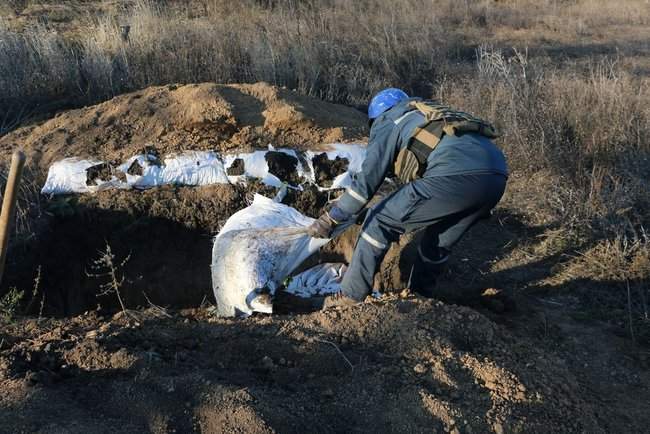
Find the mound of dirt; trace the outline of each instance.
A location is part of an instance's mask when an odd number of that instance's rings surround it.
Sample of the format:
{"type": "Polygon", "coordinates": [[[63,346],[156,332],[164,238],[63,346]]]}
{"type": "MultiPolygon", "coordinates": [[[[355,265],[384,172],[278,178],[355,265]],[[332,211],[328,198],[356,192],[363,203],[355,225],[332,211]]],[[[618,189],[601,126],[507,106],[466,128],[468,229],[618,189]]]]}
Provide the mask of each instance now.
{"type": "Polygon", "coordinates": [[[0,425],[13,432],[55,431],[74,426],[78,432],[194,432],[453,432],[602,432],[594,410],[578,392],[580,386],[560,359],[516,337],[473,310],[410,297],[392,299],[305,316],[254,317],[244,321],[216,319],[202,309],[169,314],[153,308],[102,319],[93,312],[68,320],[25,321],[3,330],[4,349],[0,353],[0,425]]]}
{"type": "Polygon", "coordinates": [[[65,112],[41,125],[22,128],[0,138],[0,151],[7,157],[15,147],[21,146],[27,153],[29,165],[44,172],[56,160],[74,156],[99,158],[105,161],[122,161],[140,152],[145,145],[152,145],[161,155],[190,149],[195,150],[241,151],[265,147],[270,143],[278,147],[313,148],[324,143],[361,139],[366,133],[364,114],[354,109],[302,96],[288,90],[278,88],[265,83],[224,85],[205,83],[191,85],[154,87],[117,97],[95,106],[65,112]]]}

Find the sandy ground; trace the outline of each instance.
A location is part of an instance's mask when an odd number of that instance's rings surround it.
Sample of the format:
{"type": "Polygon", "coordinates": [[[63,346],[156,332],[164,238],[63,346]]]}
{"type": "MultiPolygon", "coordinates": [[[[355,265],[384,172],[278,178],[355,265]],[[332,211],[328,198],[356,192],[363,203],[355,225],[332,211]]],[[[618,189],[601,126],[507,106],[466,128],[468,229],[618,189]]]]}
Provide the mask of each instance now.
{"type": "Polygon", "coordinates": [[[0,138],[0,152],[8,153],[19,144],[28,155],[30,166],[45,171],[55,161],[65,157],[77,156],[84,157],[92,156],[106,161],[121,162],[141,152],[145,144],[153,146],[161,155],[188,150],[243,151],[265,147],[269,144],[304,149],[313,149],[320,144],[363,139],[366,133],[364,115],[357,110],[298,95],[294,92],[278,88],[264,83],[223,85],[206,83],[187,85],[154,87],[116,97],[107,102],[84,108],[65,112],[42,124],[17,130],[0,138]]]}

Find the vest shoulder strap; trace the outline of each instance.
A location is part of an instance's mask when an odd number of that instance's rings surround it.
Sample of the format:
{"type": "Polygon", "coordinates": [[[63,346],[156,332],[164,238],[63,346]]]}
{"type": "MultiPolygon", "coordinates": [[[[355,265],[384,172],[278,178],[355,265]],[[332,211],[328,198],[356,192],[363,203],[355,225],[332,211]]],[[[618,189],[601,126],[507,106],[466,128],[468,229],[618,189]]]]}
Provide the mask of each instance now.
{"type": "Polygon", "coordinates": [[[491,124],[470,114],[430,101],[411,101],[410,109],[419,111],[424,116],[425,120],[420,126],[415,129],[407,146],[400,151],[395,162],[393,172],[404,182],[410,182],[422,176],[427,166],[428,157],[437,146],[445,135],[461,135],[465,133],[476,133],[491,139],[497,138],[498,134],[491,124]]]}
{"type": "Polygon", "coordinates": [[[445,134],[456,135],[467,133],[477,133],[491,139],[500,137],[496,130],[490,123],[465,112],[453,109],[447,106],[428,101],[413,101],[410,106],[421,112],[425,118],[426,123],[421,129],[426,129],[426,124],[435,122],[439,122],[443,124],[443,130],[445,134]]]}

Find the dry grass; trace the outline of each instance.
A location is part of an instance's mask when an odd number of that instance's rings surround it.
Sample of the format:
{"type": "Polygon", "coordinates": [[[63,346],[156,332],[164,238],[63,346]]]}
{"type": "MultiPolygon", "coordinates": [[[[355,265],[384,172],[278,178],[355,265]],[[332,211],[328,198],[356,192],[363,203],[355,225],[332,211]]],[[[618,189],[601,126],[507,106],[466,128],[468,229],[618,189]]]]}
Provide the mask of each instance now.
{"type": "Polygon", "coordinates": [[[467,55],[466,47],[497,34],[525,32],[527,40],[579,38],[582,34],[596,32],[604,26],[647,25],[650,5],[640,0],[628,0],[603,8],[603,1],[516,1],[506,2],[441,0],[433,6],[426,0],[401,0],[399,8],[386,0],[344,1],[246,1],[236,3],[212,0],[167,3],[139,0],[124,12],[100,16],[89,30],[70,36],[39,24],[13,32],[9,18],[0,21],[0,100],[13,109],[56,101],[77,104],[102,100],[122,92],[155,84],[182,82],[248,82],[265,81],[297,89],[303,93],[343,103],[363,104],[374,91],[389,84],[399,85],[417,93],[429,92],[452,58],[467,55]],[[122,26],[131,26],[127,39],[123,37],[122,26]]]}
{"type": "Polygon", "coordinates": [[[463,82],[442,83],[436,93],[441,99],[476,112],[496,122],[503,135],[501,141],[513,169],[519,172],[552,176],[555,182],[544,201],[564,223],[579,223],[597,231],[617,234],[650,224],[650,197],[648,190],[650,147],[650,110],[646,102],[650,99],[650,82],[634,78],[609,60],[593,62],[586,73],[560,71],[547,67],[537,70],[524,53],[515,51],[510,55],[480,47],[478,51],[477,74],[463,82]]]}
{"type": "MultiPolygon", "coordinates": [[[[32,172],[27,167],[23,172],[18,193],[15,221],[11,234],[10,243],[25,241],[33,237],[38,230],[37,228],[39,221],[43,214],[41,203],[40,189],[32,172]]],[[[8,169],[0,165],[0,194],[4,195],[6,180],[8,169]]]]}

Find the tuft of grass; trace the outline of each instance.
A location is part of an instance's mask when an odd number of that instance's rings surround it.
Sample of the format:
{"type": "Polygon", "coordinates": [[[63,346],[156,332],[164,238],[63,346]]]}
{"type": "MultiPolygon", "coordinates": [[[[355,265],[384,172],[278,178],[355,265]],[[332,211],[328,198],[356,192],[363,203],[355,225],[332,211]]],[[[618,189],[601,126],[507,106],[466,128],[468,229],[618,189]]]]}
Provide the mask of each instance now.
{"type": "Polygon", "coordinates": [[[8,292],[0,298],[0,319],[4,321],[12,321],[19,307],[22,300],[24,294],[23,291],[20,291],[15,288],[10,288],[8,292]]]}
{"type": "MultiPolygon", "coordinates": [[[[12,234],[10,238],[10,245],[27,240],[35,236],[38,230],[38,225],[42,222],[43,210],[41,206],[41,202],[40,189],[38,185],[37,177],[29,168],[25,168],[23,172],[19,189],[15,216],[15,220],[12,224],[12,234]]],[[[0,167],[0,192],[4,194],[8,172],[8,167],[0,167]]]]}

